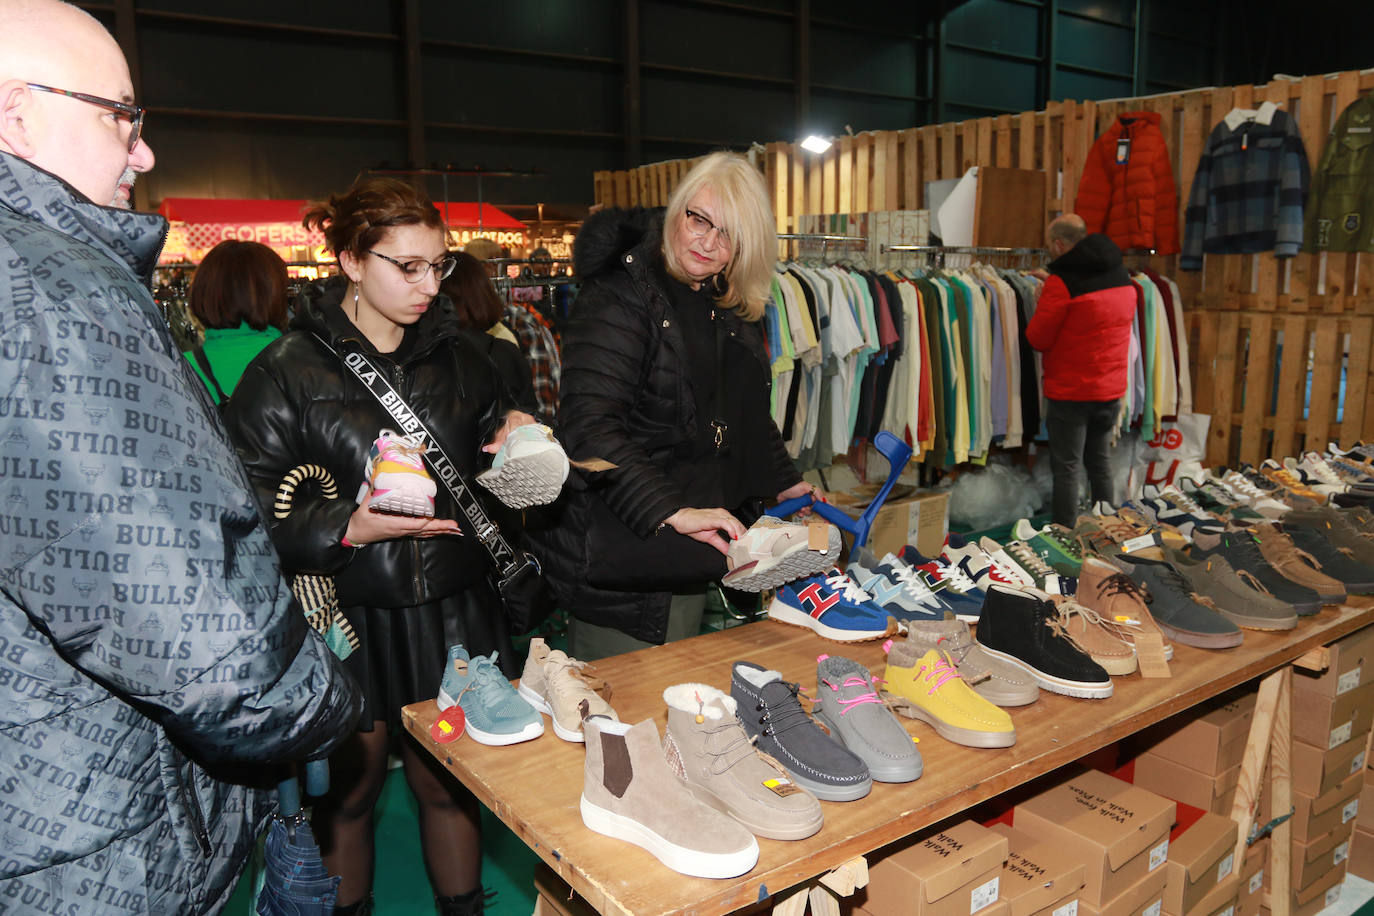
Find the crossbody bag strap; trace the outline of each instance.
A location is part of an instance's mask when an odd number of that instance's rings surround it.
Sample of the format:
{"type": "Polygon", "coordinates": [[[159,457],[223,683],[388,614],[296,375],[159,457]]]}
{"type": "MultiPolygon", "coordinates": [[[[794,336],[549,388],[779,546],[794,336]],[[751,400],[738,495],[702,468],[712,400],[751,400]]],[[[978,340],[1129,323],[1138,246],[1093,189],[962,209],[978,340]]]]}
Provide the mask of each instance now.
{"type": "Polygon", "coordinates": [[[228,396],[221,387],[211,367],[203,346],[198,344],[192,351],[195,362],[211,385],[219,400],[219,404],[223,405],[228,400],[228,396]]]}
{"type": "MultiPolygon", "coordinates": [[[[509,577],[529,561],[528,555],[513,549],[481,506],[436,437],[386,379],[384,371],[374,365],[366,354],[356,350],[340,355],[341,361],[363,384],[395,421],[398,430],[408,435],[423,437],[424,459],[438,480],[444,485],[471,526],[475,535],[490,555],[502,579],[509,577]]],[[[324,338],[315,335],[330,351],[335,350],[324,338]]]]}

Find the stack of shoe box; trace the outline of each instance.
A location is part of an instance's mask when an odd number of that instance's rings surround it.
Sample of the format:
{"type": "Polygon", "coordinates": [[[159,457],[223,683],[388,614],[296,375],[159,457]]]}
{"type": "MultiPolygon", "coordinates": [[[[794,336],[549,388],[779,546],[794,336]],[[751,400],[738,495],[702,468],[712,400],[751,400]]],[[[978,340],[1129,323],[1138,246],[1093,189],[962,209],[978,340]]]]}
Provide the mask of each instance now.
{"type": "MultiPolygon", "coordinates": [[[[1374,627],[1350,635],[1329,646],[1329,667],[1318,676],[1296,671],[1293,682],[1292,713],[1293,751],[1292,760],[1291,877],[1293,916],[1308,916],[1335,901],[1347,869],[1357,820],[1362,810],[1361,795],[1365,784],[1367,736],[1374,721],[1374,627]]],[[[1260,816],[1263,823],[1273,817],[1267,771],[1261,785],[1260,816]]],[[[1270,886],[1272,876],[1266,875],[1265,886],[1270,886]]]]}
{"type": "Polygon", "coordinates": [[[1166,869],[1167,880],[1163,902],[1163,912],[1169,916],[1235,916],[1242,877],[1236,861],[1237,824],[1228,817],[1185,805],[1179,808],[1176,824],[1171,832],[1166,869]]]}
{"type": "Polygon", "coordinates": [[[1229,816],[1239,778],[1240,768],[1255,707],[1256,695],[1252,689],[1229,692],[1195,709],[1171,718],[1144,732],[1135,741],[1134,746],[1144,748],[1134,760],[1134,785],[1203,810],[1229,816]]]}
{"type": "Polygon", "coordinates": [[[1166,885],[1170,826],[1175,820],[1176,803],[1094,769],[1071,775],[1054,786],[1014,807],[1013,829],[1062,852],[1084,865],[1084,885],[1079,897],[1078,916],[1160,916],[1166,885]]]}
{"type": "Polygon", "coordinates": [[[1367,768],[1363,772],[1364,784],[1359,801],[1359,809],[1355,823],[1355,830],[1352,836],[1348,864],[1349,872],[1367,880],[1374,880],[1374,772],[1367,768]]]}
{"type": "Polygon", "coordinates": [[[870,865],[868,886],[854,897],[856,916],[1009,916],[1009,905],[999,900],[1003,866],[1008,856],[1008,842],[1005,836],[972,821],[963,821],[919,837],[870,865]]]}

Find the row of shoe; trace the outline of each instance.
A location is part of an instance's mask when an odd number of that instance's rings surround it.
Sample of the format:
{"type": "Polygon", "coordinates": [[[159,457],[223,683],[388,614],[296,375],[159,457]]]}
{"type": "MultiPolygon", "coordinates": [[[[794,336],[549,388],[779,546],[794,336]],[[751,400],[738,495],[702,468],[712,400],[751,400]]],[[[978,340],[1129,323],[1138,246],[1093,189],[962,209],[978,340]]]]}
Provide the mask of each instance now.
{"type": "Polygon", "coordinates": [[[653,718],[631,725],[594,714],[583,723],[587,744],[580,809],[584,824],[593,831],[640,846],[677,872],[700,877],[729,878],[752,869],[759,853],[755,835],[780,840],[800,840],[819,832],[824,820],[819,800],[845,802],[868,796],[873,782],[911,782],[922,774],[922,761],[910,735],[878,696],[875,679],[861,664],[843,657],[821,655],[816,662],[817,693],[810,716],[801,704],[801,685],[784,680],[781,673],[744,660],[733,664],[730,694],[703,682],[672,685],[662,693],[667,709],[667,729],[661,745],[653,718]]]}

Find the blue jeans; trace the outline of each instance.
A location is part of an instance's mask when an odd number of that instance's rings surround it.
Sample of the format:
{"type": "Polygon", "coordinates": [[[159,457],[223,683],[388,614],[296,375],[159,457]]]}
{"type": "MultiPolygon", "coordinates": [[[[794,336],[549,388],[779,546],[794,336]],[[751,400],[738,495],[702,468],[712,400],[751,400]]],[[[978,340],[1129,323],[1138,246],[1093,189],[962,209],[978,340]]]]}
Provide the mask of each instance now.
{"type": "Polygon", "coordinates": [[[1093,503],[1102,500],[1114,504],[1114,495],[1110,471],[1110,440],[1117,420],[1119,401],[1074,401],[1047,399],[1048,406],[1046,419],[1053,479],[1052,513],[1054,523],[1073,528],[1079,510],[1079,462],[1087,472],[1093,503]]]}

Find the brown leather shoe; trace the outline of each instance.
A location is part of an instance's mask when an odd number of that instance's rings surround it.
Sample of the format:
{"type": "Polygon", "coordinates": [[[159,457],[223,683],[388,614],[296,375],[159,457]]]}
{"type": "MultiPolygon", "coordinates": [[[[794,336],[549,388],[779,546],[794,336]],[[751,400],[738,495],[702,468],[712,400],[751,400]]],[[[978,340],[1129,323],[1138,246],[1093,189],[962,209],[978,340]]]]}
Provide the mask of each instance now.
{"type": "Polygon", "coordinates": [[[1288,536],[1269,523],[1262,523],[1247,529],[1257,537],[1262,555],[1280,574],[1291,581],[1315,590],[1324,604],[1340,604],[1346,599],[1345,586],[1338,580],[1321,572],[1321,563],[1309,554],[1297,548],[1288,536]]]}

